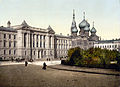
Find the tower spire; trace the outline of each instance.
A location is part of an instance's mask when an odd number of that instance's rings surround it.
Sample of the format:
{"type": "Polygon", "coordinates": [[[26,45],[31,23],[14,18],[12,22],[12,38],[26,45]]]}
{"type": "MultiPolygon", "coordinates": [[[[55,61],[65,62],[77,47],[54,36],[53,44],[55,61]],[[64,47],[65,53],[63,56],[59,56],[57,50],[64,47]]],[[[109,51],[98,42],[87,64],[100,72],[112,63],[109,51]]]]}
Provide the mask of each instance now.
{"type": "Polygon", "coordinates": [[[83,12],[83,17],[85,20],[85,12],[83,12]]]}
{"type": "Polygon", "coordinates": [[[75,19],[75,10],[73,8],[73,19],[75,19]]]}
{"type": "Polygon", "coordinates": [[[94,26],[94,20],[93,22],[93,28],[94,26]]]}

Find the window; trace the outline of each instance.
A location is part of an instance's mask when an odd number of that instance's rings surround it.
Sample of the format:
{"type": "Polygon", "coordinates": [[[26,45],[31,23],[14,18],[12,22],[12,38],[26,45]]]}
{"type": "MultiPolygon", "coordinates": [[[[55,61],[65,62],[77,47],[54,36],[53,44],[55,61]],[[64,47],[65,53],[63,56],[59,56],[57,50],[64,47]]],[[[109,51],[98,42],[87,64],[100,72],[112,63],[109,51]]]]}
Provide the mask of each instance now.
{"type": "Polygon", "coordinates": [[[14,40],[14,47],[16,47],[16,42],[14,40]]]}
{"type": "Polygon", "coordinates": [[[6,38],[6,34],[4,34],[4,38],[6,38]]]}
{"type": "Polygon", "coordinates": [[[16,39],[16,35],[14,35],[14,39],[16,39]]]}
{"type": "Polygon", "coordinates": [[[36,44],[37,46],[38,48],[38,40],[36,44]]]}
{"type": "Polygon", "coordinates": [[[25,54],[26,56],[26,52],[25,50],[25,54]]]}
{"type": "Polygon", "coordinates": [[[11,47],[11,42],[9,42],[9,47],[11,47]]]}
{"type": "Polygon", "coordinates": [[[35,56],[35,52],[34,50],[34,54],[35,56]]]}
{"type": "Polygon", "coordinates": [[[44,42],[43,46],[45,49],[45,35],[44,38],[44,42]]]}
{"type": "Polygon", "coordinates": [[[16,54],[16,50],[14,50],[14,56],[16,54]]]}
{"type": "Polygon", "coordinates": [[[110,47],[111,49],[111,44],[110,47]]]}
{"type": "Polygon", "coordinates": [[[6,41],[4,39],[4,47],[6,47],[6,41]]]}
{"type": "Polygon", "coordinates": [[[44,56],[46,56],[46,51],[44,51],[44,56]]]}
{"type": "Polygon", "coordinates": [[[36,36],[37,38],[38,41],[38,35],[36,36]]]}
{"type": "Polygon", "coordinates": [[[105,47],[106,49],[106,44],[105,47]]]}
{"type": "Polygon", "coordinates": [[[9,34],[9,39],[11,39],[11,34],[9,34]]]}
{"type": "Polygon", "coordinates": [[[44,42],[44,49],[45,47],[45,40],[44,42]]]}
{"type": "Polygon", "coordinates": [[[38,35],[36,36],[37,40],[36,47],[38,47],[38,35]]]}
{"type": "Polygon", "coordinates": [[[51,48],[51,35],[49,38],[49,48],[51,48]]]}
{"type": "Polygon", "coordinates": [[[11,54],[11,50],[9,50],[9,56],[11,54]]]}
{"type": "Polygon", "coordinates": [[[112,45],[112,48],[114,48],[114,45],[112,45]]]}
{"type": "Polygon", "coordinates": [[[4,56],[6,54],[6,50],[4,50],[4,56]]]}
{"type": "Polygon", "coordinates": [[[42,47],[42,35],[40,35],[40,47],[42,47]]]}

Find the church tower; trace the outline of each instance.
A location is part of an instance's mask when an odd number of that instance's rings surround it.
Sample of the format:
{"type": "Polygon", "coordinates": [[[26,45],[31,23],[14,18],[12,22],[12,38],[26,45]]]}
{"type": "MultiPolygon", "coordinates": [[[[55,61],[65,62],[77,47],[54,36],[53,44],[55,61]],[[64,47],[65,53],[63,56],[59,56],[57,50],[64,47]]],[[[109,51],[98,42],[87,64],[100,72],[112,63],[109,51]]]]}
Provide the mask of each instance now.
{"type": "Polygon", "coordinates": [[[77,36],[77,32],[78,32],[76,25],[75,17],[75,13],[73,9],[73,19],[71,27],[71,36],[73,37],[77,36]]]}
{"type": "Polygon", "coordinates": [[[94,22],[93,21],[93,26],[90,32],[91,32],[91,36],[90,36],[89,40],[96,41],[100,40],[99,39],[99,38],[96,34],[97,31],[96,30],[94,26],[94,22]]]}
{"type": "Polygon", "coordinates": [[[90,25],[85,19],[85,12],[83,12],[84,17],[83,15],[83,21],[79,24],[80,32],[79,31],[80,36],[87,36],[88,38],[89,34],[90,28],[89,30],[90,25]]]}

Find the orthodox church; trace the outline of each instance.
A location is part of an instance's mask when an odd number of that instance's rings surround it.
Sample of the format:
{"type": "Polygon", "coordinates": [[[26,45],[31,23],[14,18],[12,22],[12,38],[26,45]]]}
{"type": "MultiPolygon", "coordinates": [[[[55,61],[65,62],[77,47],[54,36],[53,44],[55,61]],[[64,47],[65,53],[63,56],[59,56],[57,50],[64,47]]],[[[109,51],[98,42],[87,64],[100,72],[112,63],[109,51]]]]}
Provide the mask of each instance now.
{"type": "Polygon", "coordinates": [[[86,19],[85,21],[85,13],[84,11],[84,16],[82,22],[79,23],[79,29],[80,27],[79,35],[76,33],[78,33],[78,29],[77,28],[75,18],[75,13],[73,9],[73,19],[71,27],[71,35],[72,43],[72,47],[79,47],[83,49],[87,49],[94,46],[94,42],[97,41],[99,41],[99,38],[96,34],[97,31],[94,26],[94,22],[93,21],[93,25],[92,29],[90,29],[90,25],[87,21],[86,19]]]}

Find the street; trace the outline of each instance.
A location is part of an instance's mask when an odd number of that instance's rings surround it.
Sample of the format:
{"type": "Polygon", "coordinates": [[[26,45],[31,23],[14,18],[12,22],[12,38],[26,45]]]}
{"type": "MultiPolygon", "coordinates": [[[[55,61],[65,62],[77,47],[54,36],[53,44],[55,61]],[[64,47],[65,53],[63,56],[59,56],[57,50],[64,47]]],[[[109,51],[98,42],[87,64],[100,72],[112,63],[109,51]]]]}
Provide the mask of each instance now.
{"type": "MultiPolygon", "coordinates": [[[[62,67],[62,68],[66,68],[66,66],[56,65],[48,66],[46,70],[43,70],[41,65],[30,64],[26,67],[25,68],[24,64],[17,64],[15,65],[1,65],[0,68],[0,87],[120,87],[120,76],[109,75],[99,74],[86,73],[82,72],[78,72],[62,70],[52,68],[50,67],[54,67],[54,66],[59,68],[62,67]]],[[[78,68],[72,67],[71,68],[72,69],[76,69],[78,68]]],[[[67,67],[69,68],[71,67],[67,67]]]]}

